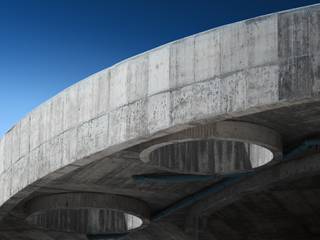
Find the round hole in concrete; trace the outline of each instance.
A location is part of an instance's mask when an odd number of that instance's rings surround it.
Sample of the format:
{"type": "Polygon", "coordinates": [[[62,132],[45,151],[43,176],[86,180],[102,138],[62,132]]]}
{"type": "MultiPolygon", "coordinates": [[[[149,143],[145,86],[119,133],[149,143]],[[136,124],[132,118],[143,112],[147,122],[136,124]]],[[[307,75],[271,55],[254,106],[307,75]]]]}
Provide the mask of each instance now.
{"type": "Polygon", "coordinates": [[[150,210],[148,205],[142,200],[126,196],[103,193],[85,192],[68,192],[64,193],[58,193],[38,196],[26,202],[24,207],[27,221],[39,227],[55,231],[82,233],[83,234],[125,234],[133,230],[143,228],[150,223],[150,210]]]}
{"type": "Polygon", "coordinates": [[[264,165],[268,163],[273,159],[274,155],[269,149],[256,144],[236,141],[213,139],[206,139],[205,140],[177,141],[164,143],[154,146],[141,154],[150,164],[155,165],[159,167],[177,171],[192,173],[208,173],[212,174],[217,173],[226,173],[250,170],[264,165]]]}
{"type": "Polygon", "coordinates": [[[251,170],[265,165],[270,162],[275,162],[282,159],[282,140],[281,135],[272,129],[251,123],[236,121],[222,121],[213,123],[195,126],[187,129],[160,137],[146,143],[142,143],[140,147],[143,149],[140,153],[140,159],[144,162],[153,165],[162,170],[180,173],[203,174],[226,174],[234,172],[251,170]]]}
{"type": "Polygon", "coordinates": [[[71,232],[86,234],[111,234],[126,233],[139,228],[143,225],[142,219],[137,216],[119,211],[110,209],[90,208],[83,208],[79,209],[52,209],[32,214],[27,219],[28,222],[37,226],[54,231],[71,232]]]}

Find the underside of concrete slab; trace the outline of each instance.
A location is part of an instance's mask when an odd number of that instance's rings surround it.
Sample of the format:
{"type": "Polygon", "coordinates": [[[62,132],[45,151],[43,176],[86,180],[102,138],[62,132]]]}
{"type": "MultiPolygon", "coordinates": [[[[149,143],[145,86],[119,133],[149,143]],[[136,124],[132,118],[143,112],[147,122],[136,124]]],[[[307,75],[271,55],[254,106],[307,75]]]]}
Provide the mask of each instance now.
{"type": "Polygon", "coordinates": [[[35,109],[12,128],[0,141],[0,240],[86,240],[90,239],[159,240],[165,239],[189,240],[288,240],[320,239],[320,93],[320,5],[313,5],[243,21],[207,31],[170,43],[126,60],[93,75],[64,90],[35,109]]]}

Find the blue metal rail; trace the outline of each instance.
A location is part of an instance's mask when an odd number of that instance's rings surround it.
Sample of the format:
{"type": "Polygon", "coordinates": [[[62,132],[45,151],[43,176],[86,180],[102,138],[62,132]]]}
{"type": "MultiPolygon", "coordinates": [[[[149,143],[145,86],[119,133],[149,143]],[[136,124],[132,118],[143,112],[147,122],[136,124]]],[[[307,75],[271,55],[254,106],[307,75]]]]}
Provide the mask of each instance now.
{"type": "Polygon", "coordinates": [[[293,158],[301,156],[304,152],[311,148],[316,146],[320,146],[320,139],[313,139],[309,140],[304,140],[301,144],[294,148],[284,154],[283,160],[289,160],[293,158]]]}
{"type": "MultiPolygon", "coordinates": [[[[240,180],[244,175],[245,174],[241,174],[237,175],[237,174],[231,177],[227,177],[220,182],[213,185],[205,188],[193,194],[188,196],[177,202],[158,212],[154,214],[151,218],[152,221],[156,221],[161,219],[175,212],[180,209],[190,206],[196,202],[206,197],[210,194],[218,192],[231,185],[240,180]]],[[[247,175],[252,173],[253,172],[248,172],[247,175]]]]}

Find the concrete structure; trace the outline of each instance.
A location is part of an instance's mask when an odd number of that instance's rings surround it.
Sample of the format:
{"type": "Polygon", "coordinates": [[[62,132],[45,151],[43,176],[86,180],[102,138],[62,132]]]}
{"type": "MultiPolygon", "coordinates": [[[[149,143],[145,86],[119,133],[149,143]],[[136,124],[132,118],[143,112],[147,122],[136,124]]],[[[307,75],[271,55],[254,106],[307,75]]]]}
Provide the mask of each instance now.
{"type": "Polygon", "coordinates": [[[0,141],[0,240],[109,239],[145,240],[176,239],[251,240],[320,239],[320,167],[317,136],[320,130],[320,4],[239,22],[181,39],[124,61],[89,77],[63,91],[34,110],[13,127],[0,141]]]}

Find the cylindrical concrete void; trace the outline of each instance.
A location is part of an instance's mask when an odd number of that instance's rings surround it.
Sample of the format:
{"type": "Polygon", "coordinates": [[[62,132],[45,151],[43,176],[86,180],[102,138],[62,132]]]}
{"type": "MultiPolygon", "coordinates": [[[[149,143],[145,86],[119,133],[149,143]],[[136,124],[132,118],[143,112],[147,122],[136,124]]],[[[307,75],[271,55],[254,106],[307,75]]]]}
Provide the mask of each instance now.
{"type": "Polygon", "coordinates": [[[97,208],[81,208],[79,209],[61,209],[49,210],[33,214],[27,218],[29,223],[48,229],[56,231],[81,233],[86,234],[106,234],[125,233],[142,227],[143,221],[139,217],[126,213],[114,210],[97,208]]]}
{"type": "Polygon", "coordinates": [[[148,207],[143,201],[128,197],[107,194],[89,193],[65,193],[61,194],[56,194],[37,197],[31,200],[26,204],[27,214],[27,219],[29,223],[34,224],[40,227],[55,231],[72,232],[87,234],[112,234],[125,233],[145,227],[150,222],[149,219],[150,212],[148,207]]]}
{"type": "Polygon", "coordinates": [[[140,154],[141,160],[149,164],[173,171],[189,173],[224,174],[240,171],[252,170],[262,166],[274,160],[279,160],[281,157],[282,147],[280,135],[273,130],[253,124],[241,122],[224,121],[214,124],[197,127],[187,130],[155,140],[147,145],[140,154]]]}

